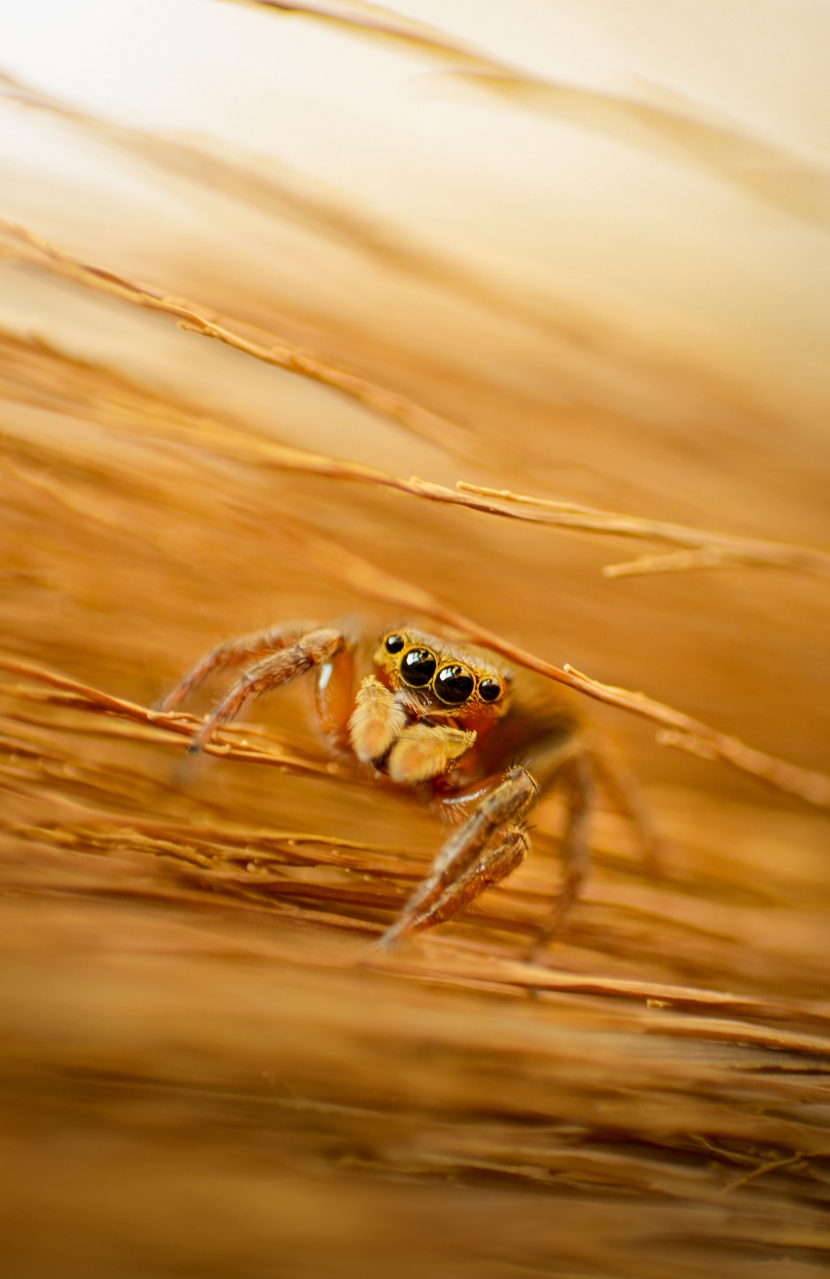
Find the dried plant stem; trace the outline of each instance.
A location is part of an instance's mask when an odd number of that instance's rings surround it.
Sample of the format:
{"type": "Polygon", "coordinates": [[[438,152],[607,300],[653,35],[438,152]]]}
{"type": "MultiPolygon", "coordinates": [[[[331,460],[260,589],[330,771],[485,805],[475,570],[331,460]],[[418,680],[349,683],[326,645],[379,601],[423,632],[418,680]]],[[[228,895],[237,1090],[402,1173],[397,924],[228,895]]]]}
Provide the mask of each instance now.
{"type": "Polygon", "coordinates": [[[783,147],[777,146],[725,115],[704,110],[675,92],[669,105],[641,83],[637,92],[615,93],[529,73],[527,69],[506,62],[486,50],[463,43],[440,29],[405,18],[392,10],[377,5],[321,3],[317,0],[230,0],[239,3],[302,16],[341,26],[348,31],[382,38],[441,62],[447,69],[440,72],[462,86],[467,84],[588,130],[649,150],[659,146],[689,155],[716,174],[747,189],[754,196],[827,227],[830,215],[825,171],[783,147]]]}
{"type": "Polygon", "coordinates": [[[465,45],[433,27],[405,18],[392,10],[376,5],[369,6],[315,3],[310,0],[230,0],[248,6],[275,10],[280,13],[292,13],[322,20],[342,26],[349,30],[364,31],[370,35],[385,37],[431,54],[460,61],[464,65],[492,71],[504,69],[501,64],[465,45]]]}
{"type": "MultiPolygon", "coordinates": [[[[226,437],[221,452],[236,459],[392,489],[411,496],[509,518],[567,529],[665,542],[685,549],[678,553],[644,555],[632,561],[606,566],[602,571],[607,578],[672,571],[745,567],[777,567],[830,577],[830,553],[811,548],[708,531],[555,500],[534,497],[460,481],[452,488],[413,476],[407,479],[364,465],[251,437],[251,443],[238,443],[239,430],[232,433],[216,424],[226,437]]],[[[407,399],[286,344],[263,343],[189,301],[123,278],[94,265],[78,261],[27,230],[0,220],[6,240],[3,252],[37,264],[79,284],[135,305],[172,316],[182,328],[220,341],[244,353],[337,390],[374,411],[428,438],[446,444],[448,430],[457,435],[466,429],[407,399]]],[[[201,421],[199,434],[202,445],[218,445],[201,421]]]]}
{"type": "Polygon", "coordinates": [[[0,229],[5,239],[0,254],[44,267],[65,279],[139,307],[172,316],[182,329],[215,339],[252,357],[335,390],[364,407],[430,441],[447,446],[448,440],[466,438],[469,433],[462,425],[432,412],[408,398],[377,385],[283,341],[277,341],[251,326],[236,326],[226,317],[201,309],[191,301],[136,282],[91,264],[81,262],[25,229],[0,219],[0,229]]]}
{"type": "MultiPolygon", "coordinates": [[[[445,935],[437,949],[432,941],[413,950],[382,952],[372,949],[361,955],[361,965],[467,989],[475,982],[509,993],[532,991],[572,1001],[602,997],[625,1005],[625,1017],[643,1032],[704,1040],[748,1043],[777,1051],[826,1055],[830,1030],[830,1004],[797,998],[740,994],[682,983],[624,978],[604,973],[571,972],[499,952],[491,943],[445,935]]],[[[59,848],[92,850],[104,856],[126,851],[176,863],[195,872],[209,872],[210,882],[229,894],[239,893],[261,903],[263,889],[289,889],[283,870],[325,866],[357,873],[373,884],[367,891],[367,904],[388,907],[396,902],[384,880],[413,878],[412,858],[397,847],[291,829],[256,828],[219,819],[186,823],[113,812],[56,794],[34,824],[0,818],[0,828],[59,848]]],[[[321,891],[334,902],[342,901],[344,885],[321,891]]],[[[382,929],[380,921],[362,920],[361,929],[374,934],[382,929]]],[[[348,917],[332,917],[338,927],[349,926],[348,917]]],[[[33,800],[34,792],[18,786],[17,793],[33,800]]],[[[305,897],[315,895],[307,880],[301,890],[305,897]]],[[[268,897],[269,910],[286,904],[268,897]]]]}
{"type": "Polygon", "coordinates": [[[655,521],[570,503],[527,496],[459,481],[458,489],[465,494],[491,499],[490,511],[519,518],[527,518],[561,527],[587,530],[619,536],[658,540],[691,550],[680,554],[648,555],[627,563],[607,566],[602,572],[608,577],[690,569],[746,566],[769,566],[803,570],[823,576],[830,576],[830,554],[810,548],[707,531],[661,521],[655,521]]]}
{"type": "MultiPolygon", "coordinates": [[[[830,554],[812,548],[729,535],[551,500],[539,499],[497,490],[460,481],[452,488],[413,476],[408,479],[366,465],[277,444],[265,440],[243,443],[236,441],[221,444],[217,451],[236,460],[382,487],[422,499],[507,518],[574,530],[673,543],[691,549],[664,555],[646,555],[626,564],[606,566],[602,575],[610,577],[705,568],[776,567],[830,577],[830,554]]],[[[203,433],[202,445],[216,450],[217,441],[203,433]]]]}
{"type": "MultiPolygon", "coordinates": [[[[106,693],[82,682],[37,664],[5,654],[0,654],[0,668],[54,690],[44,696],[50,705],[64,709],[78,709],[131,722],[130,736],[145,741],[162,741],[171,737],[191,739],[201,726],[201,720],[184,712],[161,712],[106,693]]],[[[273,765],[292,771],[353,779],[354,773],[323,755],[301,754],[283,747],[274,733],[265,734],[250,724],[243,728],[225,727],[204,748],[207,753],[234,759],[273,765]]],[[[37,695],[16,688],[15,693],[18,698],[28,696],[40,701],[37,695]]]]}

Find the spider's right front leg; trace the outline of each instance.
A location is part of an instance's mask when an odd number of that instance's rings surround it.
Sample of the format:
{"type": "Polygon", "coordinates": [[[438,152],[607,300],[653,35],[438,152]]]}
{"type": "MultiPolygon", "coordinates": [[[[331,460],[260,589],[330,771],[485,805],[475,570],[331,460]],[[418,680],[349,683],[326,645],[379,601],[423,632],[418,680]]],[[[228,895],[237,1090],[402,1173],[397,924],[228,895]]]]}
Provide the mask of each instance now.
{"type": "MultiPolygon", "coordinates": [[[[196,754],[206,745],[218,728],[235,716],[249,700],[293,680],[314,667],[321,667],[333,661],[347,647],[347,641],[340,631],[330,628],[322,628],[303,635],[293,643],[270,653],[244,673],[228,691],[188,746],[188,753],[196,754]]],[[[235,660],[244,660],[240,655],[242,649],[238,646],[234,648],[235,660]]],[[[195,669],[200,672],[210,661],[213,654],[195,669]]]]}
{"type": "Polygon", "coordinates": [[[430,874],[408,901],[399,917],[380,939],[381,946],[388,946],[402,937],[420,931],[452,917],[474,900],[487,888],[500,882],[522,862],[530,849],[530,842],[521,820],[535,803],[538,796],[538,786],[528,771],[520,765],[509,770],[498,785],[486,795],[472,814],[445,844],[434,861],[430,874]]]}

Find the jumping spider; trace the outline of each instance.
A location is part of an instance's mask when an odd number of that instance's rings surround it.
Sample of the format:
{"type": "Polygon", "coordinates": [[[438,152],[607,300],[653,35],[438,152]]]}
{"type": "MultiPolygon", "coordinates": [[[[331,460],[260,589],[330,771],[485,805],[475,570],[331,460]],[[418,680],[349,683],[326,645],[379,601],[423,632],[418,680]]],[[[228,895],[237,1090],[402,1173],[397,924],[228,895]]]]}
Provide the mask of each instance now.
{"type": "Polygon", "coordinates": [[[639,820],[643,814],[604,750],[585,731],[571,707],[550,692],[550,685],[522,672],[518,678],[490,653],[436,637],[409,623],[384,633],[371,657],[371,671],[361,677],[372,643],[350,627],[312,629],[296,622],[242,637],[213,649],[175,688],[162,705],[170,711],[215,671],[254,661],[228,690],[187,748],[195,754],[250,700],[315,669],[315,699],[318,722],[333,751],[351,751],[362,763],[398,785],[421,788],[445,817],[462,822],[439,850],[429,874],[382,937],[382,945],[448,920],[519,866],[531,849],[525,817],[552,783],[561,781],[567,795],[567,818],[561,846],[565,872],[561,893],[539,931],[532,953],[537,953],[577,898],[589,864],[589,820],[597,770],[630,815],[639,820]]]}

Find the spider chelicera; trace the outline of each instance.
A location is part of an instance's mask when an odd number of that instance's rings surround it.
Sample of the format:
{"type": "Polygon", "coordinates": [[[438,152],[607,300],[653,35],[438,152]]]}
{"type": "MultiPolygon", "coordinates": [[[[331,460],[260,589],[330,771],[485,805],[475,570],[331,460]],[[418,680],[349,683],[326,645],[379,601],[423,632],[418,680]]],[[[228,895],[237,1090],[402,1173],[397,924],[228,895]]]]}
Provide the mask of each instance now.
{"type": "Polygon", "coordinates": [[[518,867],[531,849],[525,819],[542,794],[557,781],[566,790],[567,816],[562,842],[564,883],[531,951],[536,954],[577,898],[589,866],[589,821],[598,770],[624,809],[638,821],[644,814],[595,738],[584,730],[574,710],[542,680],[519,671],[520,679],[488,652],[438,637],[408,623],[383,634],[373,652],[356,628],[311,628],[294,622],[239,638],[214,648],[171,692],[161,707],[170,711],[215,671],[252,662],[214,709],[187,749],[195,754],[250,700],[314,670],[316,714],[332,751],[350,751],[365,765],[398,785],[421,788],[443,815],[461,822],[439,850],[429,873],[380,940],[384,945],[450,918],[518,867]]]}

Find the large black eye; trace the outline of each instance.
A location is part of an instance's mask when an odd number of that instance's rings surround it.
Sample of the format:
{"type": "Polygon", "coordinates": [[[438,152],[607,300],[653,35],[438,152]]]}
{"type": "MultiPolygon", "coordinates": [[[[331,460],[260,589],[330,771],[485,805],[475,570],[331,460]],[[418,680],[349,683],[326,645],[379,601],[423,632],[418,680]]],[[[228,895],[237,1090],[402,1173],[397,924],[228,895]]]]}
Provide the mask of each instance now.
{"type": "Polygon", "coordinates": [[[396,633],[388,636],[385,641],[385,647],[387,651],[394,654],[400,652],[405,646],[405,638],[401,635],[396,633]]]}
{"type": "Polygon", "coordinates": [[[405,682],[412,687],[422,687],[429,684],[435,672],[437,663],[433,654],[427,648],[412,648],[404,657],[401,666],[401,673],[405,682]]]}
{"type": "Polygon", "coordinates": [[[501,692],[501,686],[498,680],[488,677],[481,680],[478,686],[478,692],[482,699],[487,702],[491,702],[497,699],[501,692]]]}
{"type": "Polygon", "coordinates": [[[453,705],[461,704],[469,698],[473,691],[475,684],[473,677],[464,667],[457,665],[447,665],[440,669],[435,679],[435,691],[437,695],[443,702],[453,705]]]}

